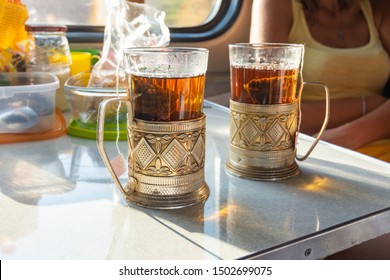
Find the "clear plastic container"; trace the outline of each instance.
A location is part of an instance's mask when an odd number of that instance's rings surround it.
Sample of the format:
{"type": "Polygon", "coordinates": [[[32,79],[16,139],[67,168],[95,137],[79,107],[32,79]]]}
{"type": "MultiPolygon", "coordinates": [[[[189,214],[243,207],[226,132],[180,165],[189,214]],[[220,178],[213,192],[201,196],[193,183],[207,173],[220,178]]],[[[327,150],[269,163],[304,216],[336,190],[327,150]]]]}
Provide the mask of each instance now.
{"type": "Polygon", "coordinates": [[[55,120],[55,97],[56,91],[59,87],[59,82],[57,77],[51,73],[43,72],[12,72],[8,73],[0,73],[0,133],[32,133],[48,131],[52,127],[55,120]]]}
{"type": "MultiPolygon", "coordinates": [[[[97,117],[99,106],[102,101],[109,98],[118,97],[125,98],[127,95],[125,88],[99,87],[88,87],[88,83],[90,78],[90,73],[80,73],[68,79],[65,84],[65,91],[72,116],[67,131],[69,135],[85,138],[96,139],[97,117]]],[[[122,104],[116,103],[107,109],[105,125],[105,139],[110,140],[116,140],[118,136],[120,140],[127,140],[127,107],[125,103],[122,104]],[[119,129],[119,137],[117,134],[119,129]]]]}
{"type": "Polygon", "coordinates": [[[56,75],[59,80],[59,88],[56,95],[56,106],[62,110],[68,110],[69,108],[64,91],[64,87],[65,81],[71,76],[71,69],[70,67],[72,63],[70,48],[66,35],[67,27],[63,25],[26,25],[25,28],[28,33],[28,40],[26,46],[26,71],[29,72],[45,71],[56,75]]]}

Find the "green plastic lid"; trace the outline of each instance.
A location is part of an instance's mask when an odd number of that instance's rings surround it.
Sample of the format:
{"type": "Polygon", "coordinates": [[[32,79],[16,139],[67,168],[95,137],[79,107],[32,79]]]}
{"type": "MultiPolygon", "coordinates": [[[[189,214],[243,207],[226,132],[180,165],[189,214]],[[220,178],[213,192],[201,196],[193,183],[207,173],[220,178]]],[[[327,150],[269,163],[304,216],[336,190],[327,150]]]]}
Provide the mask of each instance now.
{"type": "MultiPolygon", "coordinates": [[[[96,139],[96,125],[89,124],[85,124],[81,125],[73,119],[72,118],[68,126],[67,133],[70,135],[83,138],[92,139],[96,139]]],[[[105,128],[109,128],[104,131],[104,139],[107,140],[115,140],[117,139],[117,135],[116,124],[115,126],[107,124],[105,128]]],[[[120,124],[119,127],[119,135],[118,140],[127,140],[127,129],[126,124],[120,124]]]]}

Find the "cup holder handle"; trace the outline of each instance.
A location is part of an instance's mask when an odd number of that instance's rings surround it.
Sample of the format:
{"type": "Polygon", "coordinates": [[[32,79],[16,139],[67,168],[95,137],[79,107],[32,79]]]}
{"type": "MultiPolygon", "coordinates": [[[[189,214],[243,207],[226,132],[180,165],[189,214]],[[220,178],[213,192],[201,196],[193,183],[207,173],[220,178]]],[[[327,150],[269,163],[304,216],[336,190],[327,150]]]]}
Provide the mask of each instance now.
{"type": "MultiPolygon", "coordinates": [[[[125,188],[122,185],[117,175],[116,174],[106,151],[104,143],[104,132],[106,109],[107,105],[112,102],[126,102],[128,107],[131,108],[131,104],[130,101],[122,98],[113,98],[109,99],[106,99],[101,102],[99,106],[98,114],[97,119],[97,133],[96,137],[98,150],[110,174],[113,179],[115,184],[119,190],[123,195],[125,197],[130,193],[134,191],[134,185],[138,181],[133,177],[129,176],[129,181],[125,188]]],[[[132,116],[131,111],[132,110],[128,110],[128,118],[132,116]]],[[[128,119],[128,123],[132,121],[128,119]]]]}
{"type": "MultiPolygon", "coordinates": [[[[303,161],[308,158],[308,157],[315,147],[319,141],[328,124],[330,111],[329,106],[330,108],[330,100],[329,89],[325,84],[318,82],[304,82],[303,85],[310,85],[323,87],[325,91],[325,115],[323,123],[321,128],[316,138],[311,146],[304,156],[300,157],[296,156],[297,161],[303,161]]],[[[299,112],[301,112],[301,110],[299,107],[299,112]]]]}

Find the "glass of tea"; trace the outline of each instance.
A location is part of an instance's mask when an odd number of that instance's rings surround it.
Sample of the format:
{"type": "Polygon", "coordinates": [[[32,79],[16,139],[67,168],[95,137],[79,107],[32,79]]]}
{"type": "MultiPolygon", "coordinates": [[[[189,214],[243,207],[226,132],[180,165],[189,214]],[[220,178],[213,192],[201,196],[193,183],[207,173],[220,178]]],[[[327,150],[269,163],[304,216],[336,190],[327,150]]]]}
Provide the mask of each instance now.
{"type": "Polygon", "coordinates": [[[266,43],[262,44],[241,43],[229,45],[230,74],[231,88],[230,111],[230,157],[226,165],[227,171],[231,174],[250,179],[269,181],[286,179],[298,175],[300,171],[295,159],[302,160],[307,158],[318,142],[322,133],[325,129],[328,121],[329,103],[329,95],[327,86],[317,82],[303,82],[302,71],[304,51],[304,45],[298,44],[280,44],[266,43]],[[302,90],[305,85],[321,86],[325,90],[326,98],[326,113],[321,131],[306,154],[302,157],[296,157],[296,142],[300,121],[300,98],[302,90]]]}
{"type": "Polygon", "coordinates": [[[204,179],[205,149],[205,116],[203,112],[203,104],[206,72],[208,60],[208,50],[200,48],[174,47],[157,48],[130,48],[124,50],[124,61],[126,76],[126,80],[128,112],[128,142],[129,146],[128,167],[128,183],[124,188],[120,183],[105,152],[103,134],[105,109],[109,103],[117,99],[110,99],[102,102],[99,109],[98,127],[101,128],[97,139],[100,153],[116,184],[128,202],[137,205],[150,208],[167,209],[178,208],[204,202],[209,195],[209,189],[204,179]]]}
{"type": "Polygon", "coordinates": [[[133,115],[136,119],[140,119],[150,121],[173,121],[188,120],[198,118],[202,115],[205,81],[205,75],[207,64],[208,54],[208,50],[197,48],[132,48],[125,51],[125,60],[127,87],[129,98],[133,105],[133,115]]]}

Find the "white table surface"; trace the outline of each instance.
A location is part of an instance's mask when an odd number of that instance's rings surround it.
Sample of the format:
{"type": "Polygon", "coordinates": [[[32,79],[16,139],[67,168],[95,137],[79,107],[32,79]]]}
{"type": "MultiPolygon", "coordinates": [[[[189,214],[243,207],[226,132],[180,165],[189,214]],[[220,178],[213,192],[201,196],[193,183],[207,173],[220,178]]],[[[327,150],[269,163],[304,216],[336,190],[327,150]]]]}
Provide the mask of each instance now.
{"type": "MultiPolygon", "coordinates": [[[[205,204],[174,210],[154,210],[128,205],[116,188],[99,155],[95,141],[66,135],[50,140],[0,145],[0,259],[229,259],[261,258],[292,259],[312,259],[321,258],[375,237],[390,232],[390,165],[386,163],[321,141],[307,160],[298,163],[303,173],[295,178],[278,182],[262,182],[242,179],[226,174],[225,165],[229,155],[229,109],[205,101],[206,125],[206,166],[205,179],[212,192],[205,204]]],[[[299,138],[298,153],[303,155],[313,139],[301,134],[299,138]]],[[[107,149],[115,156],[116,150],[114,141],[107,141],[107,149]]],[[[127,141],[119,141],[120,152],[127,153],[127,141]]]]}

